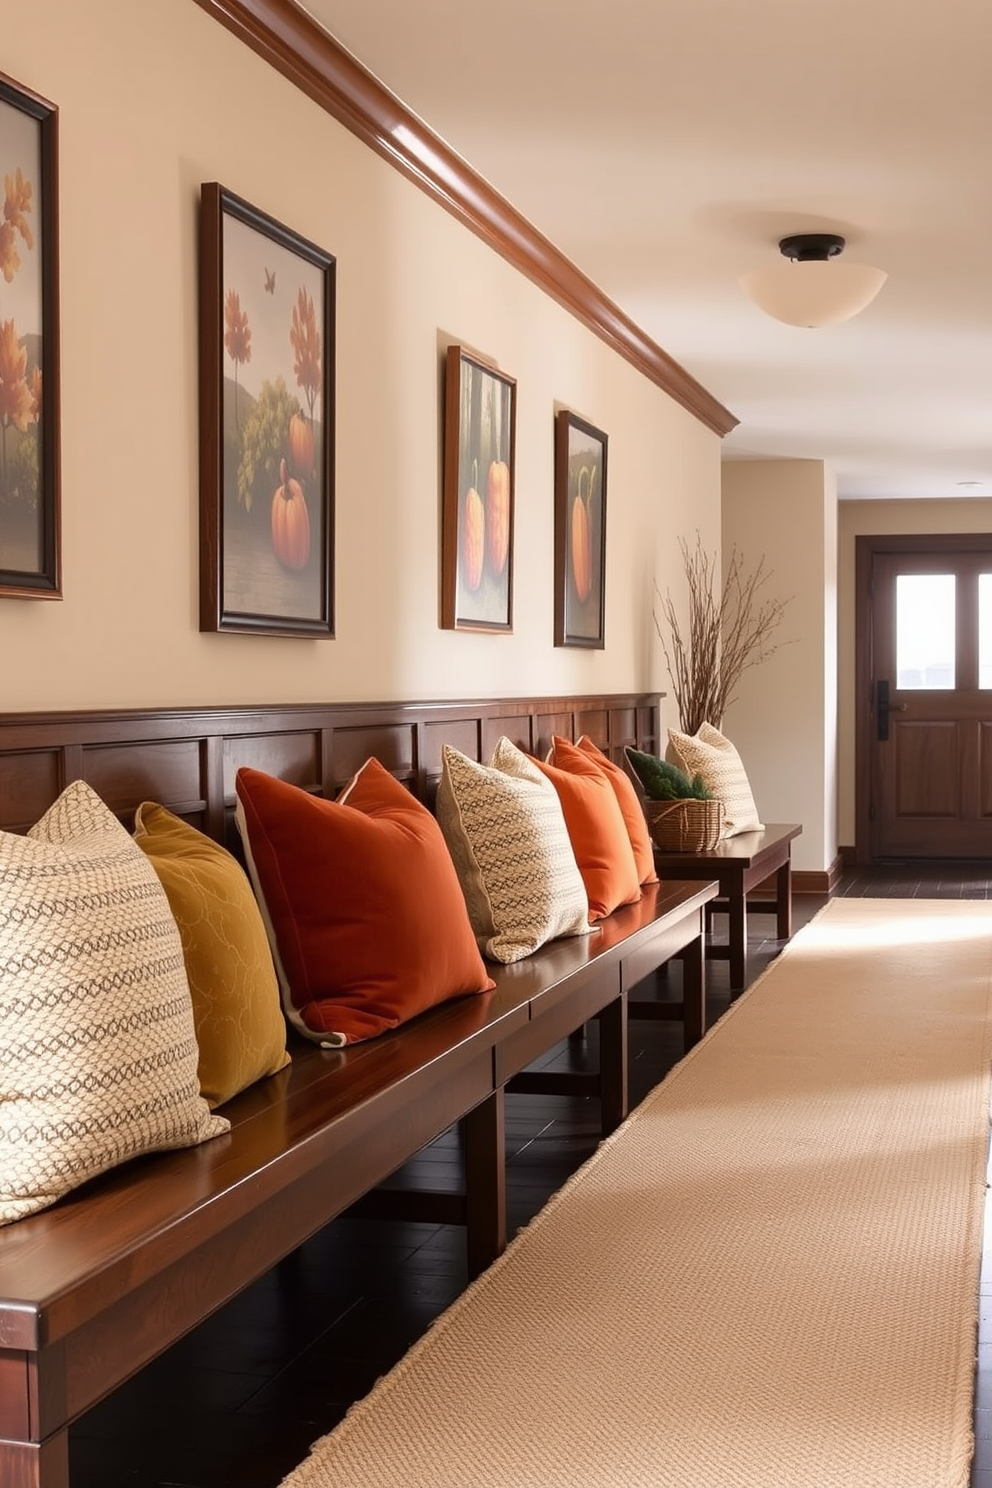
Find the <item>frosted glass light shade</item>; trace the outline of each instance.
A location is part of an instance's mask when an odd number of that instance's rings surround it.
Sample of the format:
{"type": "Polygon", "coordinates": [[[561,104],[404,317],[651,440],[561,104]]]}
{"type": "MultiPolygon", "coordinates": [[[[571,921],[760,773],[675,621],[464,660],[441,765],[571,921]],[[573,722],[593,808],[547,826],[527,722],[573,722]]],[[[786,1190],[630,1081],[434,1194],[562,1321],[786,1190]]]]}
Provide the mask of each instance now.
{"type": "Polygon", "coordinates": [[[866,265],[836,260],[783,260],[749,272],[741,276],[740,283],[746,294],[770,316],[788,324],[804,327],[820,327],[846,321],[867,307],[879,292],[887,277],[886,271],[866,265]]]}

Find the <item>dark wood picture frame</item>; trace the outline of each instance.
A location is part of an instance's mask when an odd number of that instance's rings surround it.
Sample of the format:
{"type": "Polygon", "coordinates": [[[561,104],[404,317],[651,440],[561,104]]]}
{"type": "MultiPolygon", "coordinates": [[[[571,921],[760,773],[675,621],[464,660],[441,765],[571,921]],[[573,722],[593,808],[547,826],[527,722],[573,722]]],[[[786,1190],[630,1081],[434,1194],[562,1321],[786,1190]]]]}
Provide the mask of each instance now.
{"type": "Polygon", "coordinates": [[[58,212],[58,109],[51,103],[0,73],[0,172],[5,184],[0,214],[0,384],[3,440],[0,455],[0,597],[61,599],[61,520],[58,212]]]}
{"type": "Polygon", "coordinates": [[[511,633],[515,476],[516,381],[457,345],[448,346],[445,361],[441,628],[511,633]]]}
{"type": "Polygon", "coordinates": [[[202,184],[200,212],[200,630],[308,637],[333,637],[335,258],[215,182],[202,184]]]}
{"type": "Polygon", "coordinates": [[[555,645],[605,649],[605,568],[608,435],[565,408],[556,413],[555,441],[555,645]]]}

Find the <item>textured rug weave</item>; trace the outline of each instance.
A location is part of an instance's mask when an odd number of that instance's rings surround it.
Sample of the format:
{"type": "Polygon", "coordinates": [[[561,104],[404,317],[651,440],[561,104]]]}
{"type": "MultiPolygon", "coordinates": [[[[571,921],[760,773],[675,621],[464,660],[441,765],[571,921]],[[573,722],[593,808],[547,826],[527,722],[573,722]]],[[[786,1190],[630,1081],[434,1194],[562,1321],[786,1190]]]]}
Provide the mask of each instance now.
{"type": "Polygon", "coordinates": [[[848,1488],[963,1488],[968,1479],[989,1103],[992,906],[981,902],[839,899],[823,910],[478,1280],[287,1479],[286,1488],[848,1488]]]}

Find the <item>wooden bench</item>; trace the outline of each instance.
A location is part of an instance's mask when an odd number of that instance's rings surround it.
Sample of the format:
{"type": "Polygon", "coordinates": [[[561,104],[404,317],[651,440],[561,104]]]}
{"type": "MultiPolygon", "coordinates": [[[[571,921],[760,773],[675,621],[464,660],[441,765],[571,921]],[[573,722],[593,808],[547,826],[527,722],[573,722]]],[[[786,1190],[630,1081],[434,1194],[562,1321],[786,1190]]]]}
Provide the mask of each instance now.
{"type": "Polygon", "coordinates": [[[708,919],[716,912],[725,911],[729,917],[728,940],[726,944],[707,943],[707,954],[713,958],[730,960],[730,988],[738,993],[745,987],[747,974],[747,918],[749,913],[775,914],[777,939],[789,940],[792,929],[791,844],[803,831],[799,824],[769,824],[759,831],[746,832],[720,842],[714,849],[702,852],[655,851],[655,861],[660,874],[672,874],[680,878],[716,878],[720,896],[709,906],[708,919]],[[773,880],[771,894],[748,900],[749,892],[767,880],[773,880]]]}
{"type": "MultiPolygon", "coordinates": [[[[669,1014],[684,1017],[687,1044],[699,1038],[705,1024],[703,938],[706,905],[717,893],[716,881],[666,880],[605,921],[598,934],[548,944],[524,962],[494,969],[495,991],[445,1004],[383,1037],[339,1051],[291,1040],[292,1064],[225,1103],[232,1132],[198,1147],[144,1157],[108,1172],[41,1213],[0,1229],[0,1481],[4,1488],[69,1488],[68,1429],[84,1412],[348,1207],[374,1190],[408,1159],[458,1121],[464,1123],[465,1183],[463,1194],[407,1196],[417,1212],[465,1225],[471,1273],[489,1265],[506,1243],[504,1123],[505,1092],[528,1077],[526,1066],[590,1018],[600,1020],[600,1066],[582,1087],[601,1096],[603,1131],[612,1130],[627,1113],[627,1019],[631,988],[673,955],[684,961],[683,1002],[670,1004],[669,1014]]],[[[125,820],[141,799],[157,799],[229,844],[233,778],[238,765],[251,764],[329,794],[372,752],[429,800],[444,740],[484,758],[494,729],[537,753],[546,733],[589,733],[617,758],[628,741],[649,749],[654,743],[657,698],[499,701],[499,703],[24,716],[0,718],[0,827],[21,829],[37,818],[70,778],[86,778],[125,820]]],[[[403,1201],[383,1189],[383,1212],[403,1201]]]]}

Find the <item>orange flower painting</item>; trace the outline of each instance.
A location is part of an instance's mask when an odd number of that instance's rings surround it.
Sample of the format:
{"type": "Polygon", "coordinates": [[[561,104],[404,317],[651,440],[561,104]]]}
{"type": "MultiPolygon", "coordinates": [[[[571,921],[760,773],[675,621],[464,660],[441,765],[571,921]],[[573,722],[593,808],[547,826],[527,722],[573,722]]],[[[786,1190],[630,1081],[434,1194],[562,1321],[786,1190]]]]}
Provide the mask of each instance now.
{"type": "Polygon", "coordinates": [[[234,290],[229,290],[225,300],[225,324],[224,345],[234,365],[235,371],[235,392],[234,403],[236,424],[238,422],[237,367],[251,360],[251,330],[246,313],[242,311],[239,296],[234,290]]]}
{"type": "Polygon", "coordinates": [[[201,415],[209,427],[219,427],[219,465],[202,469],[204,522],[200,628],[284,634],[331,635],[332,433],[331,374],[327,352],[333,336],[334,259],[217,184],[202,187],[201,313],[206,321],[200,344],[210,352],[201,382],[201,415]]]}
{"type": "Polygon", "coordinates": [[[27,377],[27,351],[18,336],[14,322],[10,320],[0,323],[0,428],[3,432],[3,481],[5,490],[9,481],[6,435],[11,426],[24,434],[35,415],[33,411],[34,405],[27,377]]]}
{"type": "Polygon", "coordinates": [[[57,119],[53,107],[0,76],[0,177],[4,186],[0,203],[0,592],[28,597],[58,597],[59,570],[54,417],[46,414],[46,391],[51,381],[44,354],[54,344],[56,301],[52,254],[45,255],[41,222],[51,240],[54,204],[41,202],[41,182],[54,180],[54,134],[57,119]]]}

